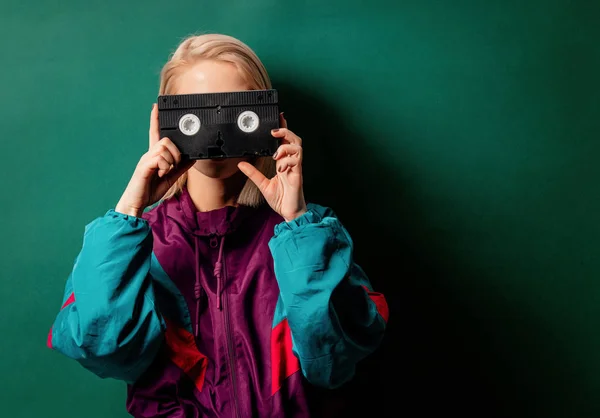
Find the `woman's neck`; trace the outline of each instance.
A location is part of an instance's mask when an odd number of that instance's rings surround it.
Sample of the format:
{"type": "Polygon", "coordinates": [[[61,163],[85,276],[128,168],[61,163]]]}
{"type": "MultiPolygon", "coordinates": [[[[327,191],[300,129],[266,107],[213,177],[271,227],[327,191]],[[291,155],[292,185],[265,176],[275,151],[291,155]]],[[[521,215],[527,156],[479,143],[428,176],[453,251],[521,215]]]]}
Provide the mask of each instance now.
{"type": "Polygon", "coordinates": [[[237,206],[237,198],[247,179],[240,171],[231,177],[226,179],[217,179],[209,177],[193,169],[188,172],[187,182],[186,186],[192,201],[198,211],[205,212],[220,209],[226,206],[237,206]]]}

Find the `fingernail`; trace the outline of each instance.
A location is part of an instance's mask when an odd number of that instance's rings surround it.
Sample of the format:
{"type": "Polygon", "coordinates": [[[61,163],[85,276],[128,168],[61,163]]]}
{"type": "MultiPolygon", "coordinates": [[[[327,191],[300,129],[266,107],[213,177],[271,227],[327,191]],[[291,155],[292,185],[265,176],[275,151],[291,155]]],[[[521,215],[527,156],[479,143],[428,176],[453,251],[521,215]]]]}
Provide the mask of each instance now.
{"type": "Polygon", "coordinates": [[[283,111],[281,114],[284,119],[285,119],[285,116],[283,111]]]}
{"type": "Polygon", "coordinates": [[[278,154],[278,151],[276,151],[273,156],[273,159],[277,159],[276,158],[278,154]]]}
{"type": "Polygon", "coordinates": [[[273,128],[272,133],[277,133],[280,129],[274,129],[273,128]]]}

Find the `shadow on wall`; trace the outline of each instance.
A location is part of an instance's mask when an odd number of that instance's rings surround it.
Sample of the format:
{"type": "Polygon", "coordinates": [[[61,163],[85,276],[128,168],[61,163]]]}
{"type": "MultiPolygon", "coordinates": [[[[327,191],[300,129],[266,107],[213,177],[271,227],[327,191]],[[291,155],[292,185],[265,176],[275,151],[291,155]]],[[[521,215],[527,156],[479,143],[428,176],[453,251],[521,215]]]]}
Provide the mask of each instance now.
{"type": "MultiPolygon", "coordinates": [[[[341,416],[438,417],[457,412],[462,417],[483,417],[550,416],[541,414],[540,405],[548,405],[545,388],[557,393],[569,384],[562,371],[552,370],[536,349],[538,341],[547,341],[551,332],[546,332],[537,324],[528,323],[528,318],[490,288],[485,289],[485,278],[470,272],[468,266],[456,265],[453,271],[443,271],[441,260],[451,259],[453,254],[443,254],[435,249],[435,231],[421,215],[422,211],[411,202],[411,184],[402,180],[397,161],[389,161],[385,149],[377,155],[365,153],[359,145],[370,140],[346,129],[339,112],[342,106],[308,94],[299,87],[274,79],[274,86],[278,89],[281,107],[292,130],[302,137],[305,154],[304,170],[306,200],[333,208],[350,232],[355,244],[355,260],[367,271],[375,290],[385,293],[390,309],[390,319],[384,343],[377,352],[359,365],[355,380],[335,392],[346,407],[341,416]],[[452,282],[457,276],[461,283],[481,280],[483,296],[490,303],[485,308],[469,306],[468,295],[460,294],[457,284],[452,282]]],[[[562,357],[559,344],[546,355],[562,357]]]]}

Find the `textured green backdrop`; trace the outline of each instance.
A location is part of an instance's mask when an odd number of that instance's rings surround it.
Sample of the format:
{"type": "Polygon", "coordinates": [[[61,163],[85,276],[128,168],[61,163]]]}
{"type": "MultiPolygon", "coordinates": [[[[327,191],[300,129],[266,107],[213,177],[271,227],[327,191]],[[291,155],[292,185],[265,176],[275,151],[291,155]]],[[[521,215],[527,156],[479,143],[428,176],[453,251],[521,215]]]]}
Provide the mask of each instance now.
{"type": "Polygon", "coordinates": [[[593,0],[362,0],[77,1],[0,1],[0,109],[2,172],[0,243],[0,417],[125,417],[123,384],[99,379],[44,346],[47,332],[60,303],[62,288],[81,243],[84,225],[115,204],[147,142],[148,114],[157,91],[159,69],[178,42],[189,33],[220,32],[237,36],[253,47],[264,61],[280,93],[290,127],[304,137],[306,152],[306,193],[310,200],[333,206],[354,236],[358,260],[389,299],[392,314],[385,346],[361,366],[357,380],[346,389],[362,412],[370,411],[375,416],[434,417],[456,415],[464,417],[583,418],[600,416],[600,367],[600,164],[600,2],[593,0]]]}

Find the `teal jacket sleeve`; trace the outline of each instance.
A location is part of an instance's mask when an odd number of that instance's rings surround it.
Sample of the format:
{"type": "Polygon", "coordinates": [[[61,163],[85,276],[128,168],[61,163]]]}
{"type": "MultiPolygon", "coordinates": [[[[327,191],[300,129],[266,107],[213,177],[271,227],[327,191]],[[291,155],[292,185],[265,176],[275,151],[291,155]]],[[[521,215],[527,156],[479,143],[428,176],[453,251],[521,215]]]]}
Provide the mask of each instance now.
{"type": "Polygon", "coordinates": [[[353,262],[353,243],[347,231],[330,209],[315,205],[309,205],[307,213],[293,221],[279,224],[275,228],[275,234],[269,243],[274,262],[275,273],[291,333],[294,352],[299,359],[302,372],[309,382],[317,386],[328,388],[339,387],[353,377],[357,363],[375,350],[382,341],[388,317],[388,307],[384,296],[372,290],[369,280],[362,269],[353,262]]]}
{"type": "Polygon", "coordinates": [[[103,378],[109,377],[132,383],[143,373],[153,360],[162,342],[165,323],[154,304],[155,300],[151,277],[149,273],[152,255],[152,233],[146,220],[121,214],[110,209],[106,215],[95,220],[86,227],[82,247],[66,284],[62,307],[56,317],[48,338],[48,346],[79,362],[82,366],[103,378]]]}

